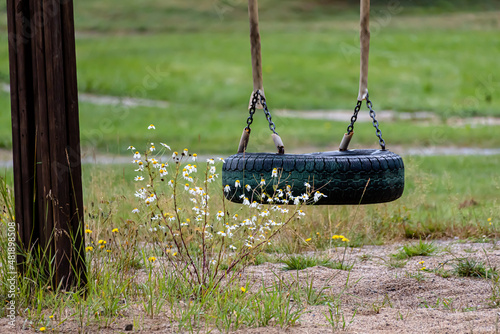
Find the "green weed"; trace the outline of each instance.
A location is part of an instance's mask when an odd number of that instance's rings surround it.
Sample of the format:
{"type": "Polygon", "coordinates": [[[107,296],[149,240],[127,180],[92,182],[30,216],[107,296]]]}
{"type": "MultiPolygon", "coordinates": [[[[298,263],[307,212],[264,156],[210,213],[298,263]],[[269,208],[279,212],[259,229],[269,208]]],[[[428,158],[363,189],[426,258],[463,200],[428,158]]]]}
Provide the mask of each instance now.
{"type": "Polygon", "coordinates": [[[432,255],[437,251],[437,247],[431,242],[426,242],[421,240],[416,244],[412,244],[403,246],[401,250],[396,253],[392,255],[395,259],[401,260],[417,256],[428,256],[432,255]]]}
{"type": "Polygon", "coordinates": [[[463,258],[457,260],[453,267],[453,273],[460,277],[469,277],[488,278],[492,278],[498,276],[498,271],[494,268],[486,267],[484,262],[482,261],[471,258],[463,258]]]}
{"type": "Polygon", "coordinates": [[[312,257],[300,255],[293,255],[281,260],[281,263],[285,264],[285,267],[283,267],[283,270],[302,270],[307,268],[316,266],[321,262],[319,259],[312,257]]]}

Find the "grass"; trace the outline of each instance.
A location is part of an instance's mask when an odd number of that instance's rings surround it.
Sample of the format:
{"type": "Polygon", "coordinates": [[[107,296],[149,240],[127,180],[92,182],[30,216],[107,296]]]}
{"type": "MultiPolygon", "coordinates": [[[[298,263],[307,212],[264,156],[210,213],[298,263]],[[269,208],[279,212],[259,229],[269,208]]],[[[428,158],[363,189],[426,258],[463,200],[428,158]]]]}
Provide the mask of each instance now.
{"type": "MultiPolygon", "coordinates": [[[[306,208],[311,216],[317,217],[304,224],[298,222],[293,224],[299,233],[287,232],[280,246],[272,245],[276,252],[285,249],[290,250],[289,254],[311,249],[309,244],[314,244],[316,249],[321,250],[333,247],[331,240],[332,235],[341,233],[351,239],[350,244],[381,244],[391,240],[452,238],[456,236],[460,238],[481,238],[485,235],[490,239],[496,239],[499,234],[498,197],[500,156],[478,157],[470,156],[458,157],[449,156],[445,157],[423,157],[405,158],[406,170],[406,181],[405,192],[400,200],[389,204],[362,206],[358,208],[350,206],[336,206],[330,207],[314,206],[306,208]],[[479,204],[460,208],[460,204],[472,198],[479,204]],[[312,236],[312,240],[308,243],[303,242],[312,236]],[[492,218],[491,225],[487,218],[492,218]]],[[[101,166],[97,165],[83,165],[85,209],[91,224],[100,224],[101,212],[109,213],[119,226],[130,217],[130,212],[134,207],[136,200],[124,195],[133,193],[134,189],[133,179],[136,174],[130,165],[101,166]]],[[[1,173],[7,177],[7,184],[12,185],[12,170],[1,173]]]]}
{"type": "MultiPolygon", "coordinates": [[[[83,102],[80,106],[81,140],[84,151],[88,157],[94,153],[126,154],[128,146],[133,143],[143,143],[150,140],[154,142],[163,141],[174,147],[187,147],[201,154],[233,154],[236,150],[247,115],[245,108],[214,109],[209,107],[182,105],[174,105],[164,110],[156,108],[137,108],[125,109],[91,105],[83,102]],[[152,136],[144,129],[152,122],[163,131],[152,136]]],[[[430,125],[416,124],[407,121],[389,122],[381,121],[381,131],[389,149],[405,153],[405,147],[442,146],[452,146],[467,147],[473,143],[481,147],[500,148],[500,138],[496,134],[496,127],[484,126],[451,127],[443,124],[430,125]]],[[[348,116],[344,122],[325,122],[321,120],[306,120],[273,116],[277,129],[285,143],[287,151],[306,152],[313,147],[318,151],[336,150],[349,121],[348,116]]],[[[249,150],[255,152],[263,151],[271,152],[275,150],[264,117],[258,113],[255,118],[249,150]]],[[[352,142],[352,148],[368,147],[376,148],[378,140],[375,136],[375,132],[370,123],[358,123],[356,127],[356,134],[352,142]]],[[[11,147],[11,132],[8,111],[4,110],[0,115],[4,121],[0,123],[0,147],[7,148],[11,147]]],[[[0,93],[0,101],[5,101],[4,107],[8,105],[8,96],[4,93],[0,93]]]]}
{"type": "Polygon", "coordinates": [[[301,270],[319,265],[321,265],[321,263],[326,262],[313,257],[304,256],[302,255],[298,255],[296,256],[292,255],[287,258],[282,260],[281,262],[286,265],[283,268],[283,270],[301,270]]]}
{"type": "Polygon", "coordinates": [[[492,278],[499,275],[495,268],[487,268],[484,262],[482,261],[471,258],[466,258],[464,259],[458,259],[453,266],[453,273],[459,277],[467,277],[488,278],[492,278]]]}
{"type": "MultiPolygon", "coordinates": [[[[80,92],[165,100],[171,103],[167,109],[145,107],[125,108],[82,103],[80,108],[82,142],[85,149],[122,155],[129,143],[145,138],[140,124],[156,123],[165,129],[163,139],[174,145],[185,145],[201,153],[226,153],[234,152],[247,115],[246,106],[251,89],[251,75],[246,12],[243,3],[225,2],[216,3],[233,8],[221,20],[212,3],[148,0],[139,10],[134,2],[128,0],[118,6],[115,1],[88,1],[76,3],[78,79],[80,92]]],[[[444,119],[457,116],[499,115],[500,100],[496,98],[499,88],[500,78],[489,70],[497,65],[493,52],[483,52],[498,47],[496,19],[495,13],[482,12],[466,15],[460,12],[464,7],[457,4],[453,14],[439,14],[428,6],[424,12],[412,6],[404,5],[402,11],[389,15],[389,20],[373,19],[381,28],[373,33],[370,64],[370,92],[376,110],[419,111],[433,111],[444,119]]],[[[277,1],[264,1],[261,27],[263,48],[265,88],[271,112],[277,109],[307,110],[324,109],[353,109],[358,83],[357,18],[354,8],[322,7],[316,4],[306,6],[303,1],[292,1],[279,5],[281,15],[276,16],[277,1]]],[[[389,146],[465,146],[500,147],[500,139],[495,135],[498,127],[476,126],[453,127],[435,122],[430,125],[401,122],[392,123],[382,122],[382,131],[389,146]]],[[[349,121],[340,122],[294,119],[273,115],[277,128],[288,149],[298,150],[313,146],[320,150],[335,149],[349,121]]],[[[0,93],[0,147],[11,147],[9,99],[7,94],[0,93]]],[[[273,151],[263,117],[257,117],[249,149],[273,151]]],[[[6,33],[0,35],[0,82],[8,83],[8,55],[6,33]]],[[[366,125],[358,127],[353,145],[376,147],[372,129],[366,125]]],[[[490,10],[498,7],[493,1],[475,5],[490,10]]]]}
{"type": "Polygon", "coordinates": [[[408,261],[406,261],[403,259],[399,258],[399,256],[390,256],[387,261],[384,262],[385,265],[390,268],[404,268],[408,261]]]}
{"type": "Polygon", "coordinates": [[[413,257],[418,256],[428,256],[432,255],[437,251],[437,247],[431,242],[429,243],[421,240],[416,244],[412,244],[403,246],[403,248],[395,254],[393,254],[393,257],[398,260],[402,260],[413,257]]]}
{"type": "MultiPolygon", "coordinates": [[[[165,100],[171,104],[167,108],[147,107],[123,108],[80,103],[82,145],[87,154],[98,153],[123,154],[128,145],[164,141],[176,149],[223,155],[234,152],[247,115],[246,104],[251,88],[251,78],[247,20],[243,2],[209,2],[148,0],[144,3],[88,0],[75,3],[76,11],[79,88],[82,92],[165,100]],[[153,121],[159,130],[153,136],[144,129],[153,121]]],[[[122,320],[134,304],[149,318],[161,317],[176,331],[202,332],[215,328],[223,332],[270,325],[286,328],[295,325],[308,306],[327,304],[326,319],[334,329],[347,329],[355,317],[344,315],[340,296],[332,296],[325,283],[319,289],[311,277],[305,286],[280,280],[269,285],[253,285],[243,278],[223,287],[201,290],[188,283],[186,268],[175,272],[168,261],[174,253],[148,215],[132,215],[136,203],[133,166],[83,165],[85,220],[88,246],[94,241],[93,255],[87,257],[89,270],[87,298],[83,299],[79,291],[64,291],[50,286],[52,272],[40,272],[35,258],[31,263],[34,281],[19,279],[18,310],[34,330],[43,327],[58,329],[74,321],[80,331],[101,329],[122,320]],[[98,240],[108,240],[107,248],[98,249],[98,240]]],[[[308,207],[306,219],[290,221],[269,247],[236,268],[268,262],[286,255],[290,271],[320,265],[350,271],[352,264],[302,255],[305,251],[333,249],[332,235],[341,233],[350,239],[350,246],[420,239],[418,243],[405,246],[396,257],[429,256],[436,251],[434,243],[421,241],[448,237],[497,239],[499,235],[498,191],[500,187],[499,157],[406,157],[406,190],[401,200],[376,206],[308,207]]],[[[495,52],[487,52],[498,47],[497,3],[492,1],[465,6],[462,0],[448,13],[449,6],[430,4],[425,9],[404,4],[401,12],[391,14],[386,22],[375,16],[372,21],[373,42],[370,63],[370,91],[376,110],[433,111],[444,120],[454,116],[500,115],[499,77],[490,70],[496,66],[495,52]],[[460,12],[472,8],[473,15],[460,12]]],[[[358,82],[357,15],[355,8],[326,7],[301,1],[278,2],[261,0],[265,88],[271,110],[352,109],[358,82]]],[[[498,126],[451,126],[438,122],[431,124],[399,121],[380,123],[388,146],[462,146],[499,147],[498,126]]],[[[278,129],[288,148],[334,149],[348,123],[296,119],[273,115],[278,129]]],[[[498,305],[498,281],[484,263],[471,261],[457,262],[456,275],[492,277],[492,304],[498,305]]],[[[256,117],[250,148],[256,151],[273,151],[264,117],[256,117]]],[[[0,92],[0,147],[11,147],[8,94],[0,92]]],[[[0,187],[1,225],[12,219],[12,175],[10,169],[4,173],[8,187],[0,187]]],[[[353,146],[376,146],[374,132],[369,124],[358,124],[353,146]]],[[[8,83],[7,41],[5,32],[0,35],[0,83],[8,83]]],[[[251,213],[214,195],[214,206],[245,216],[251,213]]],[[[227,270],[235,257],[225,253],[220,262],[220,270],[227,270]]],[[[407,262],[390,257],[389,266],[402,268],[407,262]]],[[[4,227],[0,232],[0,246],[5,247],[4,227]]],[[[5,295],[6,284],[0,278],[1,295],[5,295]]],[[[186,199],[181,206],[188,209],[193,205],[186,199]]],[[[126,319],[136,327],[142,320],[126,319]]],[[[188,249],[199,256],[196,244],[188,249]]],[[[6,263],[3,251],[0,263],[6,263]]]]}
{"type": "Polygon", "coordinates": [[[282,263],[286,265],[282,269],[287,271],[294,270],[303,270],[310,267],[321,266],[333,269],[343,270],[350,271],[355,264],[349,264],[344,261],[334,261],[330,259],[326,258],[322,258],[312,257],[301,255],[291,255],[286,258],[281,260],[281,264],[282,263]]]}
{"type": "MultiPolygon", "coordinates": [[[[342,233],[351,240],[350,244],[381,244],[391,240],[452,238],[456,236],[460,238],[481,238],[485,234],[490,240],[499,236],[498,191],[500,180],[497,171],[500,164],[500,156],[481,157],[449,157],[429,157],[405,158],[406,170],[406,187],[402,198],[396,202],[374,206],[363,206],[356,208],[349,206],[323,207],[307,207],[308,213],[316,218],[304,224],[294,223],[299,234],[288,231],[280,243],[282,246],[272,245],[276,252],[287,249],[289,254],[311,249],[309,244],[313,243],[318,250],[334,247],[331,241],[332,235],[342,233]],[[479,204],[460,208],[461,203],[472,198],[479,204]],[[311,236],[312,240],[308,244],[303,241],[311,236]],[[492,218],[492,226],[487,218],[492,218]]],[[[91,224],[99,223],[100,212],[109,212],[118,225],[130,218],[130,212],[135,206],[134,199],[123,195],[133,193],[134,185],[132,181],[135,175],[132,167],[124,165],[107,166],[91,165],[83,165],[85,208],[91,224]],[[107,201],[101,202],[104,197],[107,201]]],[[[10,170],[4,173],[8,183],[12,185],[12,175],[10,170]]]]}
{"type": "MultiPolygon", "coordinates": [[[[101,166],[97,165],[83,165],[86,228],[92,230],[92,238],[87,234],[87,241],[112,240],[114,236],[120,241],[116,261],[110,261],[105,253],[97,253],[89,260],[90,276],[89,299],[81,300],[77,294],[68,294],[57,290],[48,295],[47,279],[40,277],[37,286],[24,281],[20,288],[26,298],[20,301],[21,316],[28,318],[36,326],[58,327],[61,322],[78,321],[83,329],[89,326],[107,326],[114,321],[133,304],[139,305],[149,317],[156,317],[167,308],[170,320],[178,331],[212,327],[229,330],[272,324],[285,327],[294,325],[307,304],[330,303],[326,314],[335,326],[347,326],[352,318],[343,317],[339,300],[315,285],[305,289],[297,284],[290,284],[290,295],[280,294],[284,285],[253,287],[244,280],[213,295],[193,300],[193,287],[179,283],[177,278],[169,274],[165,263],[159,260],[153,264],[148,260],[151,256],[163,259],[163,250],[155,246],[161,239],[161,234],[148,231],[150,219],[129,213],[138,204],[133,194],[136,184],[132,181],[136,173],[132,165],[101,166]],[[290,296],[301,296],[301,304],[293,304],[290,296]],[[65,315],[66,309],[74,310],[70,319],[65,315]],[[110,231],[118,227],[118,235],[110,231]],[[137,273],[141,273],[142,280],[138,280],[137,273]],[[55,320],[47,317],[55,314],[55,320]],[[200,312],[208,316],[199,317],[200,312]]],[[[499,155],[486,158],[468,157],[428,157],[407,159],[406,187],[404,196],[397,202],[374,206],[348,207],[306,207],[306,219],[291,221],[288,227],[281,232],[270,247],[272,254],[263,253],[248,261],[257,264],[294,252],[299,259],[308,259],[302,252],[311,251],[311,244],[315,244],[315,251],[334,247],[332,235],[342,234],[350,239],[349,245],[377,244],[421,236],[429,239],[456,236],[462,238],[487,236],[492,239],[498,238],[498,203],[497,195],[499,155]],[[473,197],[479,204],[459,209],[460,203],[473,197]]],[[[432,242],[419,241],[416,245],[406,247],[409,254],[425,256],[432,253],[432,242]]],[[[8,209],[12,194],[5,189],[0,207],[8,209]]],[[[246,216],[241,206],[227,203],[226,210],[246,216]]],[[[335,261],[324,261],[316,257],[309,265],[335,265],[335,261]]],[[[6,173],[8,190],[12,183],[12,176],[10,171],[6,173]]],[[[2,224],[7,221],[9,214],[6,210],[2,217],[2,224]]],[[[214,196],[214,207],[220,207],[221,201],[214,196]]],[[[204,170],[204,163],[199,162],[199,170],[204,170]]],[[[220,266],[230,263],[228,258],[220,266]]],[[[181,207],[190,207],[188,201],[181,207]]],[[[110,247],[116,244],[108,241],[110,247]]]]}

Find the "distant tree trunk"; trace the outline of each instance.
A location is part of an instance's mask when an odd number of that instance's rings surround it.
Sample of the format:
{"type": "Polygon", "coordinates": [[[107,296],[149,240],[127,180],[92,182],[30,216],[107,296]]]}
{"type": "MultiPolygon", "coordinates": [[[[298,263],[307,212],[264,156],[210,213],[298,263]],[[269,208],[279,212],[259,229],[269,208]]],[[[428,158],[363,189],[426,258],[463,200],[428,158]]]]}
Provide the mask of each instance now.
{"type": "MultiPolygon", "coordinates": [[[[14,167],[15,208],[18,233],[18,244],[23,251],[36,255],[37,246],[46,251],[47,257],[39,260],[46,266],[52,266],[55,271],[54,284],[68,287],[77,283],[86,284],[80,145],[73,8],[73,0],[7,0],[12,124],[14,167]]],[[[25,257],[21,254],[17,256],[20,269],[24,271],[25,257]]]]}

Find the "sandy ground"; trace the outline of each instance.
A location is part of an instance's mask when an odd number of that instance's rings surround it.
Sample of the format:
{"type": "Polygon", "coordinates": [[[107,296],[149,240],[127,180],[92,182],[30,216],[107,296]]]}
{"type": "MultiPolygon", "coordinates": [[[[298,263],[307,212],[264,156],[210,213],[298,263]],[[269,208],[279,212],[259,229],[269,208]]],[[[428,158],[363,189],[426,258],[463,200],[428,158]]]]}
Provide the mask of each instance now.
{"type": "MultiPolygon", "coordinates": [[[[418,262],[425,261],[424,266],[430,270],[440,267],[444,263],[444,269],[452,269],[453,259],[466,257],[481,260],[494,267],[500,267],[500,244],[484,243],[466,243],[455,240],[435,241],[439,248],[440,252],[436,256],[410,258],[403,268],[393,268],[388,265],[389,255],[401,248],[401,244],[355,248],[349,251],[346,259],[355,265],[351,272],[331,269],[319,266],[303,270],[298,273],[298,279],[302,285],[314,278],[314,288],[328,287],[328,293],[341,296],[343,313],[347,324],[354,319],[344,332],[349,333],[497,333],[499,328],[500,309],[491,307],[490,300],[492,294],[491,281],[479,278],[442,277],[434,273],[418,270],[423,266],[418,262]],[[417,273],[422,275],[421,279],[414,278],[417,273]]],[[[130,307],[127,317],[118,319],[108,328],[86,328],[84,333],[118,333],[125,332],[125,326],[135,320],[136,326],[132,332],[151,333],[177,333],[177,329],[161,316],[152,319],[140,314],[140,308],[130,307]]],[[[332,328],[323,314],[328,310],[326,305],[308,307],[296,326],[284,329],[277,327],[254,328],[240,330],[235,333],[332,333],[332,328]]],[[[266,263],[261,265],[249,267],[245,274],[249,280],[255,283],[252,289],[256,289],[263,281],[267,284],[276,279],[276,275],[290,281],[297,278],[297,272],[282,271],[283,264],[266,263]]],[[[75,334],[78,330],[75,323],[68,322],[60,327],[60,332],[75,334]]],[[[0,320],[0,333],[15,333],[5,318],[0,320]]],[[[33,330],[22,330],[22,326],[29,327],[25,320],[17,318],[18,333],[29,333],[33,330]]],[[[342,257],[342,250],[330,251],[324,254],[334,259],[342,257]]]]}

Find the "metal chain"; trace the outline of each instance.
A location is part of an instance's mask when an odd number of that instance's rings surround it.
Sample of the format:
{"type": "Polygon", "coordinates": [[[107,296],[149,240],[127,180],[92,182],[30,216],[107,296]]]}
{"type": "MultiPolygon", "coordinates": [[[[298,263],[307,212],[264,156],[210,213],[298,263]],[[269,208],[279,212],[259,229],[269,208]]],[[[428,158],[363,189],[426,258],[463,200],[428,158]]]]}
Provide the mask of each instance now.
{"type": "Polygon", "coordinates": [[[264,96],[261,95],[261,103],[263,107],[264,112],[266,116],[266,118],[269,124],[269,128],[273,133],[277,135],[278,134],[275,129],[276,127],[274,123],[273,121],[272,123],[272,117],[268,109],[266,101],[264,96]]]}
{"type": "Polygon", "coordinates": [[[250,115],[247,120],[247,125],[246,129],[250,130],[250,125],[252,124],[254,115],[256,110],[256,106],[259,99],[262,106],[267,120],[269,124],[269,127],[272,132],[277,135],[278,134],[275,129],[276,127],[274,123],[273,121],[272,123],[272,117],[268,109],[265,97],[261,94],[259,90],[257,90],[253,95],[253,96],[249,112],[250,115]]]}
{"type": "Polygon", "coordinates": [[[354,113],[352,117],[351,118],[351,122],[349,126],[347,128],[347,134],[349,134],[352,132],[353,132],[354,123],[356,122],[358,114],[362,105],[362,101],[357,101],[357,104],[354,110],[354,113]]]}
{"type": "Polygon", "coordinates": [[[382,134],[380,129],[379,128],[379,124],[377,120],[376,119],[376,115],[374,109],[373,111],[373,106],[371,100],[370,102],[369,98],[367,94],[366,100],[366,104],[370,111],[370,116],[372,119],[373,120],[372,123],[376,130],[376,134],[379,139],[379,143],[383,151],[384,149],[385,151],[385,142],[382,138],[382,134]]]}
{"type": "Polygon", "coordinates": [[[250,125],[252,124],[254,115],[256,110],[256,106],[258,99],[259,92],[258,91],[254,93],[249,111],[249,116],[247,119],[247,125],[245,129],[248,130],[250,130],[250,125]]]}

